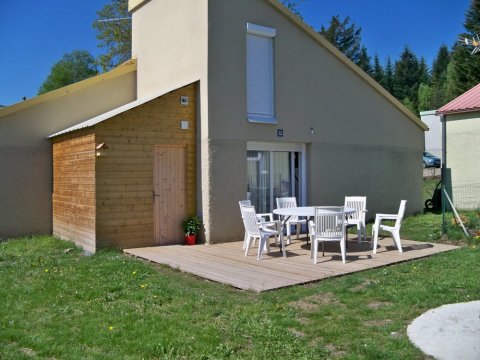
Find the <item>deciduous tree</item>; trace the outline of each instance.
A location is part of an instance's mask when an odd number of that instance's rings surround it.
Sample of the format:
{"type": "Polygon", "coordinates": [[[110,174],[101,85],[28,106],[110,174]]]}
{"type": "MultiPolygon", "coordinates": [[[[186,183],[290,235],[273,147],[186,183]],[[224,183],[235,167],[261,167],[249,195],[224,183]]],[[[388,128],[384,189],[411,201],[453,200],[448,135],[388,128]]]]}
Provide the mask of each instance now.
{"type": "Polygon", "coordinates": [[[105,5],[102,9],[97,12],[98,17],[93,26],[97,34],[97,38],[100,42],[99,47],[106,50],[98,59],[103,71],[107,71],[130,59],[131,57],[131,31],[132,31],[130,14],[128,12],[128,0],[111,0],[110,4],[105,5]]]}
{"type": "Polygon", "coordinates": [[[74,51],[63,55],[62,59],[52,66],[50,73],[39,89],[38,93],[39,95],[80,81],[98,74],[97,64],[93,56],[87,50],[76,50],[74,51]]]}

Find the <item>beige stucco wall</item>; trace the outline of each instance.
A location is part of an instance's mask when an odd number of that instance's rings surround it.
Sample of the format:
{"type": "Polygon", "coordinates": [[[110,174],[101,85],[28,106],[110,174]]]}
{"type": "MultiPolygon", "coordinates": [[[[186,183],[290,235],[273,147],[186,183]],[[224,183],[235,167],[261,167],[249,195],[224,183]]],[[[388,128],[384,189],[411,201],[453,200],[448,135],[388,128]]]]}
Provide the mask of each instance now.
{"type": "Polygon", "coordinates": [[[75,92],[47,101],[30,100],[34,105],[9,113],[9,108],[3,109],[7,115],[0,114],[0,198],[1,207],[0,226],[0,238],[38,233],[52,233],[52,156],[51,143],[45,138],[49,135],[134,100],[136,95],[136,77],[134,71],[115,77],[103,76],[101,81],[75,92]]]}
{"type": "MultiPolygon", "coordinates": [[[[138,99],[156,94],[159,87],[170,87],[176,84],[183,84],[199,80],[206,81],[207,45],[208,22],[207,17],[207,0],[155,0],[141,2],[141,6],[133,9],[132,18],[132,56],[138,59],[138,99]]],[[[130,6],[133,7],[138,1],[130,1],[130,6]]]]}
{"type": "Polygon", "coordinates": [[[208,188],[210,182],[208,169],[210,152],[205,145],[208,141],[208,34],[209,30],[208,19],[208,0],[154,0],[141,2],[140,6],[135,8],[136,0],[130,0],[130,5],[133,9],[132,16],[132,53],[138,62],[138,97],[150,96],[157,93],[159,87],[169,87],[182,86],[187,83],[199,81],[197,100],[197,143],[198,185],[198,215],[207,217],[210,206],[205,203],[211,199],[203,197],[201,189],[208,188]]]}
{"type": "MultiPolygon", "coordinates": [[[[452,114],[446,116],[447,122],[446,126],[447,130],[447,167],[451,169],[453,198],[455,204],[459,201],[468,203],[467,198],[462,195],[465,190],[465,186],[480,184],[480,112],[470,113],[452,114]]],[[[470,207],[477,207],[478,203],[472,203],[470,207]]]]}
{"type": "Polygon", "coordinates": [[[424,144],[423,130],[402,109],[395,105],[342,61],[324,48],[312,37],[264,0],[247,0],[239,1],[209,0],[208,100],[208,139],[202,138],[206,163],[202,166],[210,182],[203,190],[204,212],[208,241],[215,242],[239,240],[244,235],[237,202],[246,197],[247,170],[246,161],[247,141],[301,143],[307,145],[307,205],[326,205],[343,204],[344,195],[366,195],[370,218],[377,212],[396,212],[401,199],[407,199],[407,213],[421,211],[422,166],[421,157],[424,144]],[[275,103],[278,125],[248,123],[246,119],[246,22],[275,28],[277,32],[274,42],[275,80],[275,103]],[[285,130],[283,139],[276,136],[277,128],[285,130]]]}

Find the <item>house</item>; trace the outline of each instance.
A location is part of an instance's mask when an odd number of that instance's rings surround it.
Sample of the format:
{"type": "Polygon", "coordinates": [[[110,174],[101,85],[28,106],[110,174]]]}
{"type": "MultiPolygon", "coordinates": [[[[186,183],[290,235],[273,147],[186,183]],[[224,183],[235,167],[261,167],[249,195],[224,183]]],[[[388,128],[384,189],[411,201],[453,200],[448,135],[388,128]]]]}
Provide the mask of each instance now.
{"type": "MultiPolygon", "coordinates": [[[[137,63],[135,75],[135,98],[103,113],[86,116],[75,124],[59,126],[48,134],[53,144],[54,162],[70,155],[64,151],[82,139],[93,167],[85,168],[95,191],[86,209],[92,221],[85,223],[84,238],[79,240],[75,229],[77,218],[74,204],[81,199],[62,199],[56,180],[73,183],[82,175],[80,168],[69,162],[72,172],[55,165],[53,187],[53,204],[66,200],[62,207],[53,207],[53,233],[95,250],[96,246],[144,246],[184,241],[178,238],[164,238],[155,229],[178,227],[183,213],[175,208],[183,206],[178,199],[186,199],[186,214],[197,212],[204,220],[204,240],[208,243],[236,241],[244,237],[237,201],[249,197],[259,212],[272,211],[277,196],[296,196],[300,205],[328,205],[343,204],[345,195],[367,195],[370,218],[377,212],[396,212],[401,199],[408,199],[407,214],[422,210],[422,154],[427,126],[323,38],[275,0],[130,0],[129,6],[132,13],[132,53],[137,63]],[[155,185],[157,146],[185,147],[188,154],[171,161],[186,173],[187,185],[174,188],[181,193],[175,204],[161,205],[155,185]],[[144,172],[135,184],[122,181],[137,172],[144,172]],[[177,214],[158,219],[165,208],[177,214]],[[95,149],[105,147],[105,156],[97,156],[95,149]],[[147,142],[144,127],[155,134],[147,142]],[[172,132],[171,136],[161,135],[161,131],[172,132]],[[113,177],[107,173],[119,170],[113,177]],[[129,197],[135,201],[124,202],[129,197]]],[[[162,203],[171,201],[162,197],[162,203]]]]}
{"type": "Polygon", "coordinates": [[[463,209],[478,209],[480,206],[480,157],[480,83],[474,87],[450,102],[440,108],[437,112],[438,115],[443,115],[446,122],[446,165],[450,170],[453,201],[456,207],[463,209]]]}

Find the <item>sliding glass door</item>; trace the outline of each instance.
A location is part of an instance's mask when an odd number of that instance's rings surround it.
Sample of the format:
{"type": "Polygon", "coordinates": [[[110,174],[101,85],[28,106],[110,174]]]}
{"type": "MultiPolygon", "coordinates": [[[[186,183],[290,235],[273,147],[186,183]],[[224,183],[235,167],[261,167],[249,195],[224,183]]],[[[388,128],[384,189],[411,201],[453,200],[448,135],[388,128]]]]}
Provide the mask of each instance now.
{"type": "Polygon", "coordinates": [[[247,152],[247,172],[248,176],[247,193],[247,197],[256,208],[258,213],[271,212],[276,206],[276,197],[297,197],[297,204],[303,204],[304,195],[303,193],[304,185],[303,183],[304,153],[301,145],[292,145],[288,146],[281,144],[256,144],[249,144],[249,149],[247,152]]]}

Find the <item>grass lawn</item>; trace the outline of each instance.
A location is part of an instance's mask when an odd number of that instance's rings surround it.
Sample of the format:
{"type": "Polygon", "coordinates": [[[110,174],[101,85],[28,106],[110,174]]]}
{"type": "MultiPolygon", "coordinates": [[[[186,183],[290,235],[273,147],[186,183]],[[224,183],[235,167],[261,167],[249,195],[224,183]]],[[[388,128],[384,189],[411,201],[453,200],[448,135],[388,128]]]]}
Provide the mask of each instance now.
{"type": "MultiPolygon", "coordinates": [[[[272,359],[426,359],[410,342],[405,329],[413,319],[427,310],[444,304],[480,300],[480,254],[478,243],[471,242],[460,249],[423,259],[318,282],[260,294],[238,290],[197,278],[166,267],[158,266],[127,257],[116,251],[100,251],[93,256],[86,256],[70,243],[45,236],[10,240],[0,244],[0,359],[7,359],[272,359]]],[[[440,221],[441,215],[423,215],[406,219],[401,231],[404,238],[435,241],[440,235],[435,226],[440,221]]]]}

